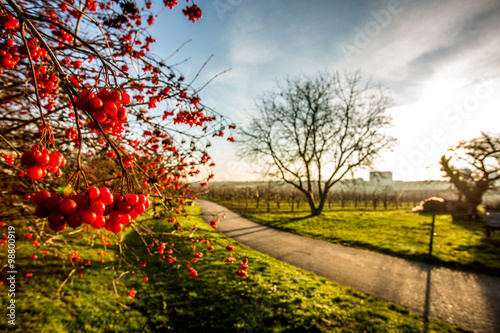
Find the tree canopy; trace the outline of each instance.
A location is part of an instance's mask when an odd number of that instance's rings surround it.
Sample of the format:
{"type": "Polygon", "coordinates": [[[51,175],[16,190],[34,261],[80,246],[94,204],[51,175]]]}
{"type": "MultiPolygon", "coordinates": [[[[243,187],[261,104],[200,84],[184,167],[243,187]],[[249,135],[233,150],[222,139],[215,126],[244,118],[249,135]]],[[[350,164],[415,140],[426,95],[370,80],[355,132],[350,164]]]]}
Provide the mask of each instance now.
{"type": "Polygon", "coordinates": [[[282,180],[294,186],[307,197],[312,215],[321,215],[329,189],[348,174],[362,167],[370,166],[382,150],[390,148],[396,140],[383,132],[391,123],[391,118],[386,111],[391,104],[391,98],[383,88],[369,81],[363,81],[360,72],[335,72],[319,74],[313,77],[289,78],[278,84],[276,90],[264,94],[257,102],[257,114],[248,126],[241,130],[239,138],[240,155],[265,167],[265,172],[268,176],[282,180]]]}

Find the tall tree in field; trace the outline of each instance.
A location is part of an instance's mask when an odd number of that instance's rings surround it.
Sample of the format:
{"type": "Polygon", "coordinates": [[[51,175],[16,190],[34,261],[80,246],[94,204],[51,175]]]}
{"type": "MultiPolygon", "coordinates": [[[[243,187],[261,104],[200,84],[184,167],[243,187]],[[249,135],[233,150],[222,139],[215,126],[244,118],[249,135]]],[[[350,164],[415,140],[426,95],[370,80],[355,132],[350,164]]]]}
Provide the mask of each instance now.
{"type": "Polygon", "coordinates": [[[468,141],[461,141],[446,154],[442,156],[440,162],[442,170],[450,181],[458,191],[461,203],[465,207],[469,214],[475,215],[477,212],[477,206],[481,204],[483,199],[483,195],[490,189],[495,188],[495,182],[500,179],[500,137],[491,135],[481,132],[481,136],[468,141]]]}
{"type": "Polygon", "coordinates": [[[258,114],[247,127],[240,131],[239,142],[241,155],[261,165],[265,166],[269,175],[292,185],[306,196],[312,216],[322,214],[329,190],[349,173],[359,168],[371,165],[374,159],[382,150],[390,148],[395,139],[383,133],[390,124],[392,120],[386,111],[391,104],[391,100],[387,93],[380,87],[369,82],[364,82],[360,73],[336,72],[307,77],[288,79],[278,85],[276,90],[263,95],[257,103],[258,114]]]}

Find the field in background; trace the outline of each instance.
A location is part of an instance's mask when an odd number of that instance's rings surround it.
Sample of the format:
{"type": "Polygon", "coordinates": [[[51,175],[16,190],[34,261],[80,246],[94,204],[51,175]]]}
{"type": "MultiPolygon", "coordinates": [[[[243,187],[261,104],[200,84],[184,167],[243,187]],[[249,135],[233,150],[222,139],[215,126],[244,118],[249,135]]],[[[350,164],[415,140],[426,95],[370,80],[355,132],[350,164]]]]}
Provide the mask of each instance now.
{"type": "Polygon", "coordinates": [[[343,206],[337,201],[320,216],[310,217],[308,206],[304,201],[299,205],[295,204],[293,214],[289,203],[280,203],[279,207],[275,201],[261,202],[257,205],[256,199],[227,200],[222,197],[212,200],[243,215],[253,221],[304,236],[323,240],[351,247],[360,248],[408,259],[441,265],[448,267],[484,273],[500,277],[500,233],[495,231],[490,239],[486,237],[483,222],[453,222],[450,215],[436,216],[432,257],[428,255],[432,217],[412,213],[410,208],[404,209],[374,209],[368,205],[355,208],[352,202],[344,202],[343,206]]]}

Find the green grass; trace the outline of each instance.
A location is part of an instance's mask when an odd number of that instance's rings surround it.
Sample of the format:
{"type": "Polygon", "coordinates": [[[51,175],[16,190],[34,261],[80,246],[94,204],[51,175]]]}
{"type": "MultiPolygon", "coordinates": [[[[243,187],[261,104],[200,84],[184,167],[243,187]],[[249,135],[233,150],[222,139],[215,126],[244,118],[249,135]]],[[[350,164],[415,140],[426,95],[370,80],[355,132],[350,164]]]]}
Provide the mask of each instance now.
{"type": "MultiPolygon", "coordinates": [[[[172,236],[178,259],[182,253],[191,255],[193,243],[205,255],[194,265],[199,273],[198,277],[189,280],[184,259],[169,265],[165,259],[149,257],[141,242],[131,234],[126,235],[124,244],[135,251],[135,256],[130,259],[139,263],[147,261],[146,267],[124,275],[121,280],[128,286],[116,285],[119,297],[115,295],[112,279],[113,273],[106,264],[98,263],[102,256],[93,254],[103,250],[102,245],[89,246],[85,232],[81,241],[70,241],[81,257],[92,261],[83,271],[83,277],[72,275],[58,296],[57,290],[71,269],[67,263],[62,268],[60,259],[42,255],[30,242],[22,241],[24,231],[22,226],[17,226],[18,245],[16,266],[18,270],[16,286],[16,328],[9,327],[5,315],[5,308],[8,300],[6,283],[0,289],[0,298],[3,309],[0,330],[16,332],[205,332],[421,332],[426,324],[430,332],[461,332],[466,331],[432,319],[427,322],[424,318],[405,309],[320,278],[249,249],[223,236],[204,224],[198,216],[200,208],[190,207],[188,212],[191,217],[182,221],[185,231],[196,222],[202,234],[214,241],[215,252],[205,251],[206,245],[172,236]],[[249,257],[249,278],[241,279],[234,274],[242,257],[249,257]],[[233,243],[238,261],[232,265],[222,262],[229,254],[223,247],[233,243]],[[126,296],[131,286],[138,291],[135,300],[126,296]],[[29,258],[35,252],[41,257],[36,261],[29,258]],[[34,273],[32,278],[23,277],[26,272],[34,273]],[[148,283],[141,282],[144,276],[149,278],[148,283]]],[[[147,224],[154,227],[155,231],[171,231],[171,225],[162,220],[148,220],[147,224]]],[[[113,256],[119,251],[118,246],[112,245],[107,248],[107,260],[118,260],[113,256]]],[[[0,249],[0,260],[5,263],[7,250],[5,246],[0,249]]]]}
{"type": "Polygon", "coordinates": [[[255,209],[255,203],[251,201],[249,210],[228,200],[215,200],[221,205],[241,213],[250,220],[304,236],[319,239],[346,246],[360,248],[408,259],[441,265],[448,267],[479,272],[495,276],[500,276],[500,236],[499,232],[494,232],[491,238],[486,238],[484,224],[476,222],[453,222],[450,215],[444,215],[436,216],[432,257],[428,256],[430,237],[430,232],[432,217],[415,214],[408,210],[348,210],[326,211],[321,216],[310,217],[306,205],[302,203],[302,210],[294,213],[288,212],[289,208],[282,205],[280,210],[275,205],[271,208],[271,212],[267,214],[265,202],[261,202],[260,210],[255,209]]]}

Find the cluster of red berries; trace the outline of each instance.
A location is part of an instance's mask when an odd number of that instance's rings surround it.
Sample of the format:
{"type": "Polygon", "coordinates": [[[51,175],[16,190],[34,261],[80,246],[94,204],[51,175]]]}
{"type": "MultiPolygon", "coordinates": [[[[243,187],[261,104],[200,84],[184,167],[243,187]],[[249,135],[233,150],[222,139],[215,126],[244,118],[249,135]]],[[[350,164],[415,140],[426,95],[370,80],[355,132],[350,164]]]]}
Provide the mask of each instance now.
{"type": "Polygon", "coordinates": [[[241,266],[241,270],[237,271],[236,274],[242,278],[246,278],[248,277],[248,273],[247,271],[249,267],[248,264],[248,258],[244,258],[240,264],[241,266]]]}
{"type": "MultiPolygon", "coordinates": [[[[39,46],[39,42],[37,38],[35,37],[31,37],[33,38],[28,39],[27,45],[31,57],[34,62],[39,62],[42,58],[46,58],[47,56],[47,51],[43,48],[39,46]]],[[[21,57],[27,57],[28,55],[25,47],[20,47],[19,50],[21,57]]]]}
{"type": "Polygon", "coordinates": [[[130,104],[131,99],[129,94],[117,90],[109,91],[106,89],[102,89],[96,94],[88,89],[84,89],[81,93],[79,97],[75,100],[75,104],[79,109],[84,110],[92,114],[97,122],[101,124],[105,133],[107,134],[111,133],[117,136],[121,135],[124,130],[123,123],[127,122],[127,110],[122,106],[130,104]]]}
{"type": "Polygon", "coordinates": [[[218,218],[210,221],[210,226],[214,228],[217,228],[218,224],[221,221],[218,218]]]}
{"type": "Polygon", "coordinates": [[[188,267],[189,277],[189,278],[193,278],[198,276],[198,272],[192,267],[188,267]]]}
{"type": "MultiPolygon", "coordinates": [[[[35,71],[36,69],[36,75],[37,83],[39,91],[40,98],[51,97],[56,97],[59,93],[58,84],[59,86],[59,80],[58,76],[54,74],[48,73],[45,66],[36,66],[35,71]]],[[[31,81],[32,85],[33,85],[33,80],[31,81]]]]}
{"type": "Polygon", "coordinates": [[[181,123],[190,125],[191,127],[194,125],[199,126],[201,127],[205,121],[209,122],[213,120],[213,118],[205,116],[202,112],[196,111],[181,111],[176,114],[176,116],[174,119],[174,124],[181,123]]]}
{"type": "Polygon", "coordinates": [[[187,16],[190,21],[194,22],[202,17],[202,12],[200,8],[195,4],[194,4],[191,6],[187,7],[181,11],[183,12],[185,16],[187,16]]]}
{"type": "Polygon", "coordinates": [[[171,9],[178,4],[178,0],[165,0],[163,1],[165,6],[165,7],[169,7],[171,9]]]}
{"type": "Polygon", "coordinates": [[[20,59],[19,52],[19,48],[12,39],[7,39],[6,41],[0,44],[0,62],[1,66],[7,69],[14,68],[20,59]]]}
{"type": "Polygon", "coordinates": [[[103,228],[116,234],[122,230],[122,225],[127,225],[133,219],[144,213],[150,204],[149,200],[145,195],[139,194],[128,194],[124,197],[118,193],[113,195],[109,189],[105,187],[98,188],[91,185],[83,194],[75,194],[67,196],[42,190],[34,193],[30,196],[30,200],[38,206],[35,210],[35,215],[40,218],[48,218],[49,228],[57,232],[64,230],[67,225],[73,228],[77,228],[83,224],[89,224],[95,229],[103,228]]]}
{"type": "Polygon", "coordinates": [[[5,160],[6,160],[8,165],[11,166],[14,164],[14,157],[13,157],[9,155],[5,155],[3,156],[5,160]]]}
{"type": "Polygon", "coordinates": [[[5,14],[0,12],[0,25],[4,27],[5,29],[12,30],[19,28],[19,21],[13,16],[9,14],[5,14]]]}
{"type": "Polygon", "coordinates": [[[42,181],[49,171],[57,177],[63,176],[60,167],[66,165],[66,158],[59,152],[51,152],[43,147],[36,145],[34,145],[31,150],[24,153],[21,158],[21,163],[26,169],[26,175],[30,178],[37,181],[42,181]]]}
{"type": "Polygon", "coordinates": [[[71,34],[66,33],[63,29],[53,29],[52,31],[53,35],[59,39],[62,42],[70,43],[73,42],[74,38],[71,34]]]}
{"type": "MultiPolygon", "coordinates": [[[[8,69],[14,68],[20,60],[22,58],[26,58],[28,55],[25,47],[20,47],[11,39],[7,39],[2,43],[0,45],[0,65],[5,68],[8,69]]],[[[43,58],[47,58],[47,51],[43,48],[39,47],[38,43],[38,39],[33,37],[28,40],[27,45],[29,52],[31,57],[34,62],[39,62],[43,58]]],[[[34,70],[38,73],[39,69],[34,70]]]]}

